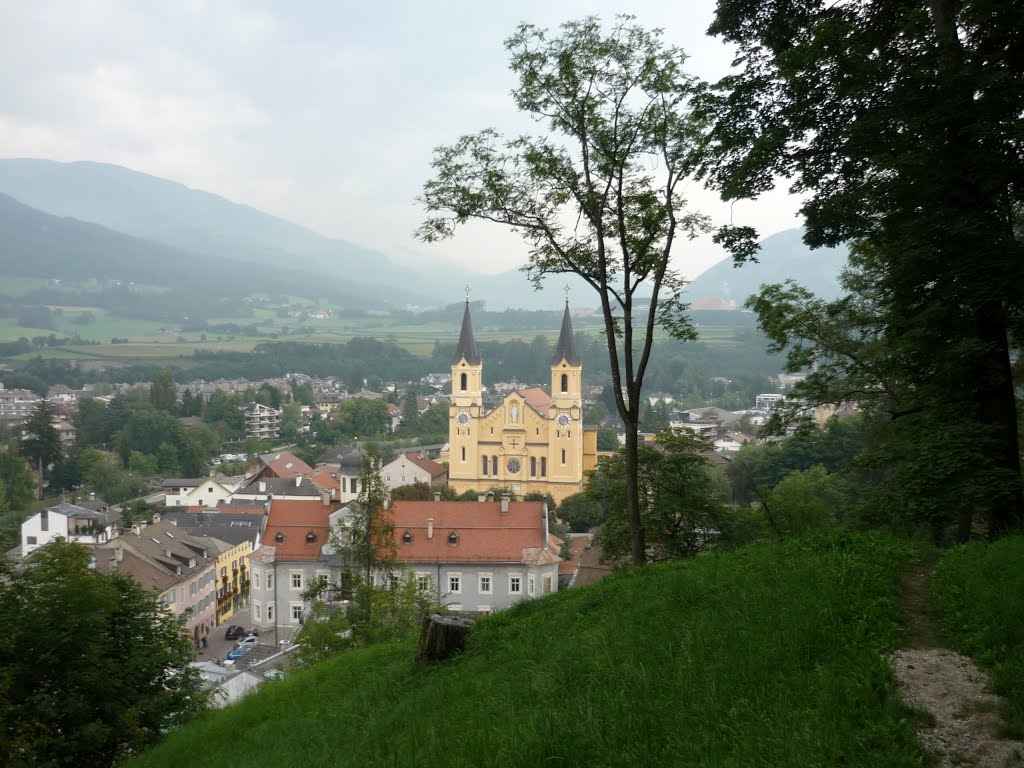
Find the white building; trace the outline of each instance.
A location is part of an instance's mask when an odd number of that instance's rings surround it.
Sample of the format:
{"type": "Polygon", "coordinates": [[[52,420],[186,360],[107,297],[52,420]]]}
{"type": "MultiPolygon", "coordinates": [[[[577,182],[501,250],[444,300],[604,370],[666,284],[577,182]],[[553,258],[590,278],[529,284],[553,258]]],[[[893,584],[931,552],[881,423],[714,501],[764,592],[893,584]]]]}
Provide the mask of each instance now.
{"type": "Polygon", "coordinates": [[[245,417],[245,426],[247,438],[274,440],[280,436],[280,411],[271,407],[255,402],[244,405],[243,410],[245,417]]]}
{"type": "Polygon", "coordinates": [[[107,542],[116,537],[121,514],[111,511],[97,511],[67,503],[63,503],[56,506],[45,509],[25,521],[21,527],[21,554],[24,556],[58,538],[71,542],[87,544],[99,544],[107,542]]]}
{"type": "Polygon", "coordinates": [[[162,483],[165,494],[164,506],[175,507],[188,507],[192,506],[213,507],[227,502],[241,484],[241,478],[230,478],[223,476],[217,476],[206,478],[168,478],[162,483]]]}

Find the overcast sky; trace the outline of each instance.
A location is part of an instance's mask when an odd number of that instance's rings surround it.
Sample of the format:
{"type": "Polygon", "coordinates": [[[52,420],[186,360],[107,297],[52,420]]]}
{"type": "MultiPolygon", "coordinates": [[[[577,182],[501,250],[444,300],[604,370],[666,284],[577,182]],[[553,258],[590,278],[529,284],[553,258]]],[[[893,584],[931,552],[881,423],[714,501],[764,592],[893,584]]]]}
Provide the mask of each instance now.
{"type": "MultiPolygon", "coordinates": [[[[0,151],[4,156],[111,162],[178,181],[308,226],[322,233],[374,247],[402,261],[424,256],[495,272],[521,265],[527,256],[519,240],[492,227],[473,226],[448,243],[424,246],[411,237],[423,215],[414,202],[428,176],[432,148],[487,126],[514,132],[529,128],[507,95],[514,85],[502,43],[522,20],[547,27],[594,13],[609,20],[624,6],[601,1],[554,0],[495,3],[468,0],[373,3],[301,0],[173,0],[0,0],[0,151]]],[[[643,26],[664,28],[666,42],[682,46],[690,55],[690,72],[707,79],[723,75],[730,65],[732,50],[703,34],[712,19],[713,0],[668,3],[636,0],[627,6],[643,26]]],[[[717,220],[755,225],[764,235],[797,225],[797,203],[782,191],[729,210],[707,191],[693,187],[690,200],[717,220]]],[[[676,267],[691,277],[723,256],[702,242],[680,256],[676,267]]]]}

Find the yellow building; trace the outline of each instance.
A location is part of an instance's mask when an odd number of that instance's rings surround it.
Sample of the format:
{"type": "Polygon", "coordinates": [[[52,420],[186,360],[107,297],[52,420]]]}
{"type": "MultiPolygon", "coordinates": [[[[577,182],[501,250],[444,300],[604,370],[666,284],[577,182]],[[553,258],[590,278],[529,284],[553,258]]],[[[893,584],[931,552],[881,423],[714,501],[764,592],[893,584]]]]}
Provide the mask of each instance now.
{"type": "Polygon", "coordinates": [[[248,605],[249,599],[249,559],[253,546],[252,541],[246,540],[236,545],[226,544],[228,548],[218,554],[216,565],[217,624],[223,624],[233,616],[234,612],[248,605]]]}
{"type": "Polygon", "coordinates": [[[560,334],[551,363],[551,395],[540,387],[532,387],[507,393],[495,406],[485,407],[483,397],[483,361],[477,350],[467,301],[459,342],[452,363],[452,392],[449,423],[449,484],[459,493],[469,490],[483,491],[493,487],[508,487],[518,494],[537,492],[549,494],[558,502],[584,488],[585,471],[596,466],[596,431],[582,429],[582,363],[576,352],[568,304],[565,309],[560,334]]]}

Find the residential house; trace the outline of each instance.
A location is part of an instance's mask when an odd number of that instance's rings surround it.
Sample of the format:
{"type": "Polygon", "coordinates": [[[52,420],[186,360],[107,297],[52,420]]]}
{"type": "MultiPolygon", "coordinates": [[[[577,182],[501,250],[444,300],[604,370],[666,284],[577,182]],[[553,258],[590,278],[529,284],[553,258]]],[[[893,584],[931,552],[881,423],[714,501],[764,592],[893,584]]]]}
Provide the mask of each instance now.
{"type": "Polygon", "coordinates": [[[220,541],[225,546],[217,547],[218,553],[215,566],[217,603],[216,618],[217,624],[225,623],[233,616],[234,612],[248,606],[250,598],[250,554],[261,546],[266,519],[264,515],[234,514],[216,509],[205,509],[198,511],[175,509],[165,513],[162,518],[176,525],[193,536],[220,541]]]}
{"type": "Polygon", "coordinates": [[[776,393],[766,393],[762,394],[758,394],[755,399],[755,410],[764,411],[769,411],[782,404],[784,399],[784,395],[776,393]]]}
{"type": "Polygon", "coordinates": [[[434,487],[439,487],[447,484],[447,467],[432,460],[418,453],[411,452],[399,455],[396,459],[382,467],[380,471],[380,476],[386,486],[390,490],[401,486],[421,483],[434,487]]]}
{"type": "Polygon", "coordinates": [[[324,465],[334,476],[339,486],[338,500],[343,503],[351,502],[357,499],[360,491],[361,478],[363,474],[363,460],[365,453],[362,448],[357,446],[356,448],[342,448],[328,453],[324,460],[324,465]]]}
{"type": "Polygon", "coordinates": [[[213,507],[225,502],[231,498],[240,485],[240,478],[217,475],[207,478],[167,478],[162,483],[165,495],[164,505],[168,507],[188,507],[192,506],[213,507]]]}
{"type": "Polygon", "coordinates": [[[481,502],[418,501],[395,501],[390,508],[399,560],[416,579],[421,588],[433,590],[450,611],[488,613],[504,608],[518,601],[558,590],[561,540],[549,533],[548,509],[543,502],[512,502],[506,497],[494,502],[485,496],[481,502]]]}
{"type": "MultiPolygon", "coordinates": [[[[232,499],[239,502],[244,501],[255,502],[275,500],[297,500],[320,499],[325,494],[332,500],[338,500],[337,483],[321,484],[311,478],[323,475],[311,470],[309,474],[283,478],[269,477],[253,481],[233,494],[232,499]]],[[[328,474],[326,480],[332,480],[328,474]]]]}
{"type": "Polygon", "coordinates": [[[297,476],[308,475],[314,472],[313,468],[289,452],[260,454],[246,469],[245,476],[247,486],[255,481],[270,478],[293,478],[297,476]]]}
{"type": "Polygon", "coordinates": [[[242,407],[245,418],[245,425],[246,437],[264,440],[277,440],[280,435],[280,410],[255,402],[251,402],[242,407]]]}
{"type": "Polygon", "coordinates": [[[154,513],[151,523],[138,523],[115,539],[94,548],[97,569],[106,572],[126,572],[145,588],[154,588],[160,591],[162,601],[169,610],[185,619],[186,629],[196,647],[216,627],[216,578],[215,569],[217,557],[206,538],[195,537],[154,513]]]}
{"type": "Polygon", "coordinates": [[[27,420],[32,409],[41,398],[34,392],[24,389],[5,389],[2,383],[0,383],[0,420],[5,421],[9,424],[14,425],[20,424],[27,420]]]}
{"type": "Polygon", "coordinates": [[[388,402],[387,407],[389,418],[389,431],[393,433],[396,432],[402,421],[403,417],[402,409],[398,405],[388,402]]]}
{"type": "Polygon", "coordinates": [[[324,556],[324,547],[329,544],[332,514],[338,509],[338,504],[327,499],[283,500],[274,498],[271,502],[262,547],[250,556],[251,568],[251,612],[254,625],[260,629],[262,642],[268,642],[267,632],[271,632],[274,645],[291,640],[305,618],[307,607],[302,595],[318,579],[330,580],[332,575],[324,556]]]}
{"type": "Polygon", "coordinates": [[[21,554],[24,556],[58,538],[71,542],[87,544],[102,544],[116,537],[121,517],[120,513],[107,510],[100,511],[69,503],[62,503],[43,510],[29,518],[21,524],[21,554]]]}
{"type": "Polygon", "coordinates": [[[740,433],[727,433],[715,439],[714,446],[716,451],[725,452],[735,452],[737,451],[753,439],[748,436],[740,433]]]}

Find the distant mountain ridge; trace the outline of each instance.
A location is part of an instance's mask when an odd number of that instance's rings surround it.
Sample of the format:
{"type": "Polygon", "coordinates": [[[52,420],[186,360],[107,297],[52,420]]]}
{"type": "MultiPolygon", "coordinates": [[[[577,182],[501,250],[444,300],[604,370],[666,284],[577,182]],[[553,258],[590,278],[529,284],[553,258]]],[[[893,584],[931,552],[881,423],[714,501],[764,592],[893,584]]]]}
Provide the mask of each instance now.
{"type": "MultiPolygon", "coordinates": [[[[212,295],[242,295],[263,290],[342,300],[341,296],[330,296],[330,288],[316,283],[315,276],[295,272],[284,265],[264,266],[257,270],[237,260],[222,257],[217,259],[114,231],[95,223],[57,216],[34,209],[0,192],[0,275],[67,280],[91,280],[129,282],[160,286],[180,291],[196,290],[201,281],[203,292],[212,295]]],[[[392,303],[395,297],[381,295],[379,290],[363,282],[354,281],[349,284],[351,295],[345,302],[349,306],[364,308],[382,308],[392,303]]]]}
{"type": "MultiPolygon", "coordinates": [[[[224,259],[235,274],[255,267],[269,275],[288,274],[315,288],[314,294],[348,306],[409,304],[435,308],[459,299],[464,284],[470,284],[473,298],[485,301],[490,309],[558,309],[564,300],[564,285],[570,285],[570,302],[577,307],[597,307],[600,301],[592,289],[575,275],[552,275],[538,293],[519,269],[492,276],[449,264],[432,264],[426,252],[420,266],[398,265],[379,252],[344,240],[328,238],[299,225],[208,192],[115,165],[85,161],[68,163],[37,159],[0,159],[0,192],[39,212],[100,225],[109,233],[118,233],[180,252],[204,257],[202,269],[208,270],[224,259]]],[[[687,289],[689,300],[715,296],[740,304],[764,282],[777,282],[790,276],[825,297],[839,294],[838,275],[847,255],[844,249],[832,249],[810,252],[800,239],[801,230],[787,230],[764,240],[758,263],[734,269],[730,260],[723,261],[696,278],[687,289]]]]}
{"type": "MultiPolygon", "coordinates": [[[[381,253],[341,240],[331,239],[293,223],[205,191],[196,190],[179,183],[117,166],[86,161],[67,163],[33,159],[0,159],[0,191],[31,207],[50,214],[96,223],[118,232],[214,258],[226,258],[245,263],[273,266],[346,281],[355,277],[361,285],[380,283],[380,291],[390,286],[405,294],[418,294],[429,280],[409,279],[408,270],[395,265],[381,253]]],[[[429,301],[428,294],[418,298],[429,301]]]]}
{"type": "Polygon", "coordinates": [[[782,282],[791,278],[821,298],[834,300],[842,294],[838,276],[846,265],[849,251],[847,247],[810,249],[803,243],[803,229],[788,229],[765,238],[757,255],[758,262],[735,267],[731,258],[725,259],[702,273],[687,286],[686,295],[691,303],[700,299],[719,298],[734,302],[740,308],[747,298],[758,291],[762,284],[782,282]]]}

